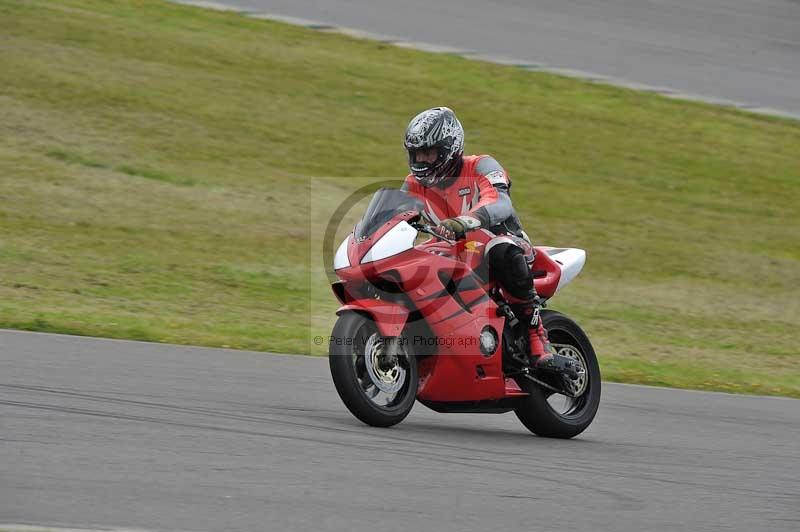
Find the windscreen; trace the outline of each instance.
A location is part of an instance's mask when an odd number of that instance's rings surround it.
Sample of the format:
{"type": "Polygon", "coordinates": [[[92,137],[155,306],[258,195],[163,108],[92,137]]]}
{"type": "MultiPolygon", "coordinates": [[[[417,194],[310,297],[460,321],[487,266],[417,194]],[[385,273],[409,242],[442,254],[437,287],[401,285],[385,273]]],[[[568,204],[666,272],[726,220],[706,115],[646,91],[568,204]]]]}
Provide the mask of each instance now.
{"type": "Polygon", "coordinates": [[[417,198],[403,191],[397,189],[381,188],[373,196],[362,219],[355,228],[355,238],[370,236],[380,227],[396,215],[408,211],[414,211],[421,212],[424,208],[424,204],[417,198]]]}

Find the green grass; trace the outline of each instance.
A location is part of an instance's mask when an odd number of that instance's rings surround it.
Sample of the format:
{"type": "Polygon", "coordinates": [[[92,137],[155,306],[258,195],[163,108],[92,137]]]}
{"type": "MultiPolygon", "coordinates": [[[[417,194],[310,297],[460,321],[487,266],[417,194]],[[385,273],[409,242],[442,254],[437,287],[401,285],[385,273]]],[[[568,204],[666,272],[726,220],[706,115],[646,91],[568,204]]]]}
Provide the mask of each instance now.
{"type": "Polygon", "coordinates": [[[456,109],[466,127],[468,152],[492,152],[512,174],[514,203],[530,234],[540,243],[586,248],[590,256],[584,273],[552,303],[584,325],[596,345],[606,378],[619,381],[800,397],[800,208],[800,123],[440,55],[433,55],[238,16],[146,0],[0,0],[0,326],[6,327],[169,342],[321,354],[311,339],[330,330],[336,305],[315,257],[324,220],[315,216],[314,198],[328,199],[347,189],[353,177],[395,175],[398,183],[406,171],[400,139],[408,119],[422,108],[444,104],[456,109]],[[313,181],[325,175],[339,180],[313,181]]]}

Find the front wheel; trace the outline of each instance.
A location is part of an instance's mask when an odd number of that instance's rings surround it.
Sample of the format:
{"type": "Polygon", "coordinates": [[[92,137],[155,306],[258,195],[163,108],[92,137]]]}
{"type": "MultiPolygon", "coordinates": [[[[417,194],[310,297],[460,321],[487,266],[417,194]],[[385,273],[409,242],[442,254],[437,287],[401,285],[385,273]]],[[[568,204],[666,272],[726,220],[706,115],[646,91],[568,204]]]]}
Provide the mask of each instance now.
{"type": "Polygon", "coordinates": [[[542,312],[541,317],[551,343],[560,355],[572,358],[586,370],[577,383],[578,396],[574,398],[555,393],[525,378],[518,378],[519,386],[529,394],[515,410],[515,414],[528,429],[539,436],[559,438],[571,438],[583,432],[592,422],[599,406],[601,390],[601,379],[598,361],[589,339],[578,325],[568,317],[555,311],[546,310],[542,312]]]}
{"type": "Polygon", "coordinates": [[[337,391],[344,404],[356,418],[371,426],[386,427],[397,424],[406,417],[414,405],[418,384],[416,358],[406,351],[407,342],[399,341],[396,356],[387,356],[386,340],[380,334],[374,322],[366,315],[351,311],[341,314],[334,327],[329,349],[329,361],[332,378],[337,391]]]}

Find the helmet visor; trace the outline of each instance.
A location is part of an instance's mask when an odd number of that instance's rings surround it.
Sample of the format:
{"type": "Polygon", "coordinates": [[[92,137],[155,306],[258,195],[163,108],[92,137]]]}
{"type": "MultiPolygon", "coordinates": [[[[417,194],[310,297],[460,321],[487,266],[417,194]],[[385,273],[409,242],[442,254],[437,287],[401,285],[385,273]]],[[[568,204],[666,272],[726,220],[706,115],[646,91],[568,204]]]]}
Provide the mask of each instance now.
{"type": "Polygon", "coordinates": [[[442,152],[438,147],[424,147],[420,148],[412,148],[408,150],[409,156],[409,165],[414,172],[426,173],[433,170],[441,160],[444,154],[442,152]]]}
{"type": "Polygon", "coordinates": [[[444,177],[443,171],[449,153],[446,147],[440,146],[431,147],[413,148],[408,149],[410,170],[423,185],[428,186],[434,184],[439,178],[444,177]]]}

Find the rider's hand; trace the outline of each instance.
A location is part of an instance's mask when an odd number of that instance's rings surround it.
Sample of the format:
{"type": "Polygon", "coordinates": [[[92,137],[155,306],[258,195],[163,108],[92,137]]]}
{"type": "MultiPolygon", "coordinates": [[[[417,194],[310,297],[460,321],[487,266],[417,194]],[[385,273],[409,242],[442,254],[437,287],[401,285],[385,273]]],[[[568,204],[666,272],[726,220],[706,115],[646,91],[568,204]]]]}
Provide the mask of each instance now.
{"type": "Polygon", "coordinates": [[[456,218],[451,218],[441,221],[434,231],[441,236],[452,240],[456,240],[465,238],[465,234],[467,227],[465,223],[456,218]]]}
{"type": "Polygon", "coordinates": [[[434,228],[434,232],[445,238],[458,240],[465,238],[466,232],[475,230],[481,227],[481,223],[479,219],[468,215],[464,215],[454,218],[449,218],[442,221],[434,228]]]}

